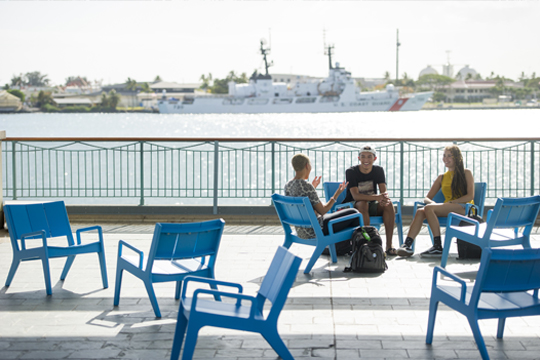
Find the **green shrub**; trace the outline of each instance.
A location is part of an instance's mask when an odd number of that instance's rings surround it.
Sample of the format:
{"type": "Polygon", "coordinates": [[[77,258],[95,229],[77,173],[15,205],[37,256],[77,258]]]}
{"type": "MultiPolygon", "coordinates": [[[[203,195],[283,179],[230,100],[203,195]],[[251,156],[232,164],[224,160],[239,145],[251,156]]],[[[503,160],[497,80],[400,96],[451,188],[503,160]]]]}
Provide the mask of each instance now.
{"type": "Polygon", "coordinates": [[[45,104],[42,108],[43,111],[48,112],[59,112],[60,110],[59,108],[53,105],[49,104],[45,104]]]}
{"type": "Polygon", "coordinates": [[[117,112],[115,108],[111,107],[101,106],[102,105],[97,105],[93,107],[88,111],[93,112],[107,112],[105,113],[113,112],[117,112]]]}
{"type": "Polygon", "coordinates": [[[90,111],[90,107],[80,105],[78,106],[68,106],[62,109],[61,108],[61,112],[68,113],[77,113],[88,112],[90,111]]]}
{"type": "Polygon", "coordinates": [[[17,96],[23,103],[25,100],[25,94],[21,91],[17,89],[8,89],[7,92],[15,96],[17,96]]]}

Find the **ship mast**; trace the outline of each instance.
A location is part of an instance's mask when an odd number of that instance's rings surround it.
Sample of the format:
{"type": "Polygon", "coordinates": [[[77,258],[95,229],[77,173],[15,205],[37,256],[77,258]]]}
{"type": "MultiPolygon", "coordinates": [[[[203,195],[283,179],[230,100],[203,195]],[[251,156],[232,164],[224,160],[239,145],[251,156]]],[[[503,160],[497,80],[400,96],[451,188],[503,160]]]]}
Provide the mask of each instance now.
{"type": "Polygon", "coordinates": [[[399,74],[398,70],[399,64],[399,46],[401,45],[399,42],[399,29],[397,29],[396,38],[396,87],[399,78],[399,74]]]}
{"type": "Polygon", "coordinates": [[[325,55],[328,55],[329,61],[329,69],[333,69],[332,60],[332,51],[334,48],[334,46],[333,45],[329,45],[326,50],[325,53],[325,55]]]}
{"type": "Polygon", "coordinates": [[[270,48],[264,48],[265,40],[263,39],[261,39],[260,44],[260,50],[264,60],[265,66],[266,76],[269,76],[269,72],[268,71],[269,67],[273,65],[273,61],[269,64],[267,60],[267,54],[271,53],[270,52],[270,48]]]}

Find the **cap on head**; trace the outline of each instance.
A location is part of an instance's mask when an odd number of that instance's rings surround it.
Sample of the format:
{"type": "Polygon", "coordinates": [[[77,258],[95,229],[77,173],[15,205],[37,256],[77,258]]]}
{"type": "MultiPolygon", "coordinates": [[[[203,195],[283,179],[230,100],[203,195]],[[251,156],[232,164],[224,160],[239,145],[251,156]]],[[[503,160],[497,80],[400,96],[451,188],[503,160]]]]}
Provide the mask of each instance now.
{"type": "Polygon", "coordinates": [[[358,155],[359,155],[360,157],[361,153],[366,152],[370,153],[374,155],[375,158],[377,155],[376,151],[374,147],[369,145],[365,145],[361,147],[358,155]]]}

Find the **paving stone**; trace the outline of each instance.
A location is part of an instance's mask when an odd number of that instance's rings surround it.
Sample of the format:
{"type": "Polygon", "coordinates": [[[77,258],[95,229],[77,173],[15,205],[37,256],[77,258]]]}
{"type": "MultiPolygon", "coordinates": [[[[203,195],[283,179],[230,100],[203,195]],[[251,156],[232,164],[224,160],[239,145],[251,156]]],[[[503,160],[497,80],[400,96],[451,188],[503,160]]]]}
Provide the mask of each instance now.
{"type": "MultiPolygon", "coordinates": [[[[95,256],[78,256],[66,281],[58,281],[65,261],[57,259],[51,260],[53,296],[46,296],[41,265],[35,262],[28,262],[20,267],[10,287],[0,289],[0,359],[153,359],[170,357],[179,302],[174,299],[174,284],[156,284],[156,291],[163,316],[160,320],[155,317],[142,282],[131,276],[124,276],[119,307],[113,307],[116,256],[118,240],[123,239],[148,252],[154,226],[115,224],[105,230],[106,255],[110,287],[102,289],[98,260],[95,256]]],[[[389,258],[389,271],[377,276],[342,273],[349,257],[340,257],[337,264],[330,264],[327,256],[320,257],[310,275],[299,272],[280,317],[278,327],[280,333],[295,359],[378,359],[479,359],[479,353],[465,318],[444,306],[439,306],[433,345],[426,345],[425,341],[432,272],[436,261],[421,259],[417,254],[409,259],[389,258]]],[[[283,243],[282,228],[260,226],[226,227],[216,269],[217,278],[242,283],[246,294],[255,295],[277,247],[283,243]]],[[[257,359],[277,359],[277,354],[260,335],[225,329],[206,327],[200,331],[194,358],[230,360],[257,359]]],[[[482,321],[480,325],[492,359],[536,359],[540,350],[540,325],[535,317],[507,319],[504,340],[496,340],[496,320],[482,321]]],[[[448,268],[466,278],[473,285],[478,262],[460,262],[450,259],[448,268]]],[[[11,255],[11,244],[0,236],[0,278],[7,276],[11,255]]],[[[295,244],[290,250],[303,259],[302,270],[311,255],[313,248],[295,244]]],[[[430,246],[429,236],[425,231],[418,238],[418,252],[430,246]]],[[[533,247],[540,247],[540,232],[536,232],[532,239],[533,247]]],[[[450,279],[440,279],[450,284],[450,279]]]]}

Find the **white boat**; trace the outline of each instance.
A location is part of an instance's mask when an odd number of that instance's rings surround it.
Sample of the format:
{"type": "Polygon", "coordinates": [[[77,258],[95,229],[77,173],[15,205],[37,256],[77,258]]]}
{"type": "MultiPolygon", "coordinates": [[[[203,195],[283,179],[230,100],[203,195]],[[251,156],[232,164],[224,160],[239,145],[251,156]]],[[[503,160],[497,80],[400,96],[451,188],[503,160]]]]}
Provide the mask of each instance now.
{"type": "Polygon", "coordinates": [[[271,77],[268,73],[268,65],[266,57],[266,52],[261,41],[261,52],[264,58],[266,71],[266,75],[254,73],[247,84],[238,84],[230,81],[228,95],[209,95],[185,96],[181,98],[167,98],[165,91],[158,103],[159,112],[167,114],[172,113],[320,113],[343,112],[384,111],[419,111],[426,102],[432,96],[433,92],[412,93],[401,96],[391,83],[387,85],[385,91],[361,92],[351,75],[351,73],[340,67],[338,62],[332,67],[331,54],[331,48],[329,48],[329,74],[327,78],[321,81],[297,82],[292,88],[285,83],[273,82],[271,77]]]}

